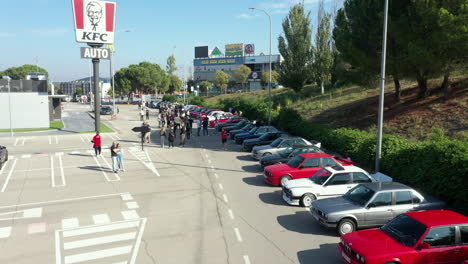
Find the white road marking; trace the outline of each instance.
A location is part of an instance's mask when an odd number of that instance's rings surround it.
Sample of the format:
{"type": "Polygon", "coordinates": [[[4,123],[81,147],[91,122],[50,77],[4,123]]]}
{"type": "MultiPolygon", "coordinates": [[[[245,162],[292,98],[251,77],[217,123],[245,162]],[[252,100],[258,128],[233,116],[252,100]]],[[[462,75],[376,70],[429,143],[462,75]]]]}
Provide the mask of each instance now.
{"type": "Polygon", "coordinates": [[[80,151],[73,151],[69,154],[75,155],[79,155],[80,153],[80,151]]]}
{"type": "Polygon", "coordinates": [[[243,241],[239,230],[238,228],[234,228],[234,229],[238,242],[242,242],[243,241]]]}
{"type": "Polygon", "coordinates": [[[251,264],[250,260],[248,255],[244,255],[243,257],[244,261],[245,264],[251,264]]]}
{"type": "Polygon", "coordinates": [[[208,154],[205,154],[205,157],[208,158],[209,158],[208,154]]]}
{"type": "Polygon", "coordinates": [[[37,223],[29,224],[28,227],[28,234],[33,234],[42,233],[46,232],[46,223],[44,222],[42,223],[37,223]]]}
{"type": "Polygon", "coordinates": [[[127,202],[126,205],[128,209],[135,209],[139,208],[138,203],[136,202],[127,202]]]}
{"type": "Polygon", "coordinates": [[[29,154],[25,154],[20,157],[22,158],[31,158],[31,155],[29,154]]]}
{"type": "Polygon", "coordinates": [[[67,219],[62,219],[62,229],[70,229],[79,227],[79,222],[78,218],[69,218],[67,219]]]}
{"type": "Polygon", "coordinates": [[[214,175],[217,180],[219,178],[218,174],[215,173],[214,175]]]}
{"type": "Polygon", "coordinates": [[[128,262],[126,261],[122,261],[124,262],[112,263],[115,264],[128,264],[128,262]]]}
{"type": "Polygon", "coordinates": [[[116,141],[116,138],[111,135],[108,136],[114,141],[116,141]]]}
{"type": "Polygon", "coordinates": [[[42,215],[42,208],[30,208],[32,209],[18,210],[1,213],[0,216],[1,216],[0,221],[9,221],[22,219],[33,218],[40,218],[42,215]],[[22,212],[22,216],[18,215],[22,212]]]}
{"type": "Polygon", "coordinates": [[[55,136],[55,144],[59,144],[58,138],[59,137],[55,136]]]}
{"type": "Polygon", "coordinates": [[[68,230],[64,230],[63,233],[63,237],[73,237],[83,235],[92,234],[96,233],[112,231],[122,229],[130,228],[134,228],[139,226],[138,221],[133,221],[129,222],[119,222],[114,224],[102,225],[95,225],[76,229],[68,230]]]}
{"type": "MultiPolygon", "coordinates": [[[[99,162],[97,158],[94,155],[93,158],[100,169],[100,170],[103,174],[106,180],[109,182],[114,181],[112,180],[108,177],[106,172],[104,170],[102,166],[99,162]]],[[[119,179],[120,181],[120,178],[119,179]]]]}
{"type": "Polygon", "coordinates": [[[102,250],[91,252],[84,253],[67,256],[65,256],[64,260],[65,264],[70,264],[82,262],[99,259],[115,256],[121,255],[128,254],[132,251],[132,246],[124,246],[122,247],[118,247],[102,250]]]}
{"type": "Polygon", "coordinates": [[[160,175],[154,164],[151,159],[147,151],[142,151],[137,147],[131,147],[130,149],[129,147],[129,152],[136,158],[141,162],[150,170],[159,177],[160,177],[160,175]]]}
{"type": "Polygon", "coordinates": [[[140,218],[136,211],[134,210],[129,210],[127,211],[122,211],[121,213],[125,220],[131,220],[138,219],[140,218]]]}
{"type": "Polygon", "coordinates": [[[11,227],[2,227],[4,228],[0,228],[0,239],[3,238],[8,238],[11,234],[11,227]]]}
{"type": "Polygon", "coordinates": [[[65,176],[64,173],[64,169],[62,159],[63,152],[62,155],[58,155],[58,154],[57,152],[59,163],[59,168],[60,168],[62,184],[58,186],[65,186],[66,184],[65,176]]]}
{"type": "MultiPolygon", "coordinates": [[[[103,156],[98,156],[102,158],[102,159],[111,170],[112,170],[112,167],[108,162],[103,156]]],[[[121,179],[118,175],[117,173],[113,173],[113,174],[115,178],[115,180],[108,180],[111,181],[120,181],[121,179]]]]}
{"type": "Polygon", "coordinates": [[[79,136],[81,141],[83,142],[81,143],[85,143],[85,140],[84,139],[81,135],[79,136]]]}
{"type": "Polygon", "coordinates": [[[63,156],[64,154],[64,152],[56,152],[55,155],[58,156],[63,156]]]}
{"type": "Polygon", "coordinates": [[[218,183],[219,189],[222,190],[224,189],[222,184],[220,183],[218,183]]]}
{"type": "Polygon", "coordinates": [[[214,166],[210,166],[213,171],[215,168],[214,166]]]}
{"type": "Polygon", "coordinates": [[[208,162],[210,164],[213,162],[209,159],[208,162]]]}
{"type": "Polygon", "coordinates": [[[234,215],[232,210],[230,209],[228,209],[228,213],[232,221],[234,219],[234,215]]]}
{"type": "Polygon", "coordinates": [[[23,217],[26,218],[37,218],[42,216],[42,209],[40,206],[39,208],[25,209],[23,212],[23,217]]]}
{"type": "Polygon", "coordinates": [[[205,152],[207,152],[207,150],[205,149],[202,150],[205,152]]]}
{"type": "Polygon", "coordinates": [[[228,199],[226,195],[227,194],[223,194],[223,198],[226,204],[227,202],[228,204],[228,199]]]}
{"type": "Polygon", "coordinates": [[[146,224],[147,219],[146,218],[142,218],[144,219],[141,219],[140,231],[137,240],[135,244],[134,251],[134,252],[130,261],[131,264],[133,264],[136,262],[136,258],[138,253],[142,238],[146,224]]]}
{"type": "MultiPolygon", "coordinates": [[[[0,178],[1,176],[2,175],[4,170],[5,170],[6,166],[6,163],[7,165],[9,161],[8,160],[5,164],[4,162],[2,169],[0,171],[0,178]]],[[[13,160],[12,156],[9,156],[10,161],[12,158],[13,160]]]]}
{"type": "Polygon", "coordinates": [[[125,201],[133,200],[133,198],[131,194],[127,193],[125,194],[121,194],[121,198],[124,202],[125,201]]]}
{"type": "Polygon", "coordinates": [[[13,155],[9,155],[9,159],[15,159],[15,156],[13,155]]]}
{"type": "Polygon", "coordinates": [[[14,144],[14,146],[17,146],[19,139],[17,137],[14,144]]]}
{"type": "Polygon", "coordinates": [[[24,146],[25,145],[26,137],[25,139],[23,136],[21,145],[24,146]]]}
{"type": "Polygon", "coordinates": [[[56,187],[55,182],[55,178],[54,163],[54,156],[50,156],[50,160],[51,174],[51,183],[52,187],[56,187]]]}
{"type": "Polygon", "coordinates": [[[129,233],[125,233],[116,235],[112,235],[94,238],[88,239],[79,240],[71,242],[68,242],[64,243],[64,250],[74,249],[79,248],[98,245],[107,244],[111,243],[118,242],[135,239],[137,232],[127,232],[129,233]]]}
{"type": "Polygon", "coordinates": [[[50,144],[52,144],[51,140],[51,136],[48,136],[49,145],[50,144]]]}
{"type": "Polygon", "coordinates": [[[117,135],[114,136],[119,140],[121,140],[121,138],[117,135]]]}
{"type": "Polygon", "coordinates": [[[5,191],[10,179],[16,165],[17,161],[16,159],[14,160],[7,177],[3,186],[1,190],[1,192],[4,192],[5,191]]]}
{"type": "Polygon", "coordinates": [[[97,215],[94,215],[92,216],[94,224],[99,225],[103,224],[107,224],[111,222],[109,216],[106,214],[101,214],[97,215]]]}

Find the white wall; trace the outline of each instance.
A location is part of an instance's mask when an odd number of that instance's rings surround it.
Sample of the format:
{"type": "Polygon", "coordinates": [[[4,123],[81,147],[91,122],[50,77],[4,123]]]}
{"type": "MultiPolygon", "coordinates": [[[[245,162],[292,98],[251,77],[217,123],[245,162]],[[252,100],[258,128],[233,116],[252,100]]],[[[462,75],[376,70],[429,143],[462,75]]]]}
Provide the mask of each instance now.
{"type": "MultiPolygon", "coordinates": [[[[21,128],[49,128],[50,125],[49,120],[49,109],[48,96],[46,93],[42,94],[36,93],[11,93],[11,113],[12,125],[14,129],[21,128]]],[[[8,93],[0,93],[0,129],[10,129],[10,122],[8,93]]]]}

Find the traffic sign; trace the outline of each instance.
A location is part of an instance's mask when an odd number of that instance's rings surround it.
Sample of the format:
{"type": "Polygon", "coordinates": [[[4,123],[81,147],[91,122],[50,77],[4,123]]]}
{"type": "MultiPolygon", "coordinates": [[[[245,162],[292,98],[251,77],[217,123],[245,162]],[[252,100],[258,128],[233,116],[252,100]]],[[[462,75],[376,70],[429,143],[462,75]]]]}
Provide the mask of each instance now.
{"type": "Polygon", "coordinates": [[[116,4],[115,2],[102,1],[98,0],[72,0],[73,11],[75,20],[76,41],[85,43],[108,44],[114,43],[115,22],[116,4]]]}
{"type": "Polygon", "coordinates": [[[106,48],[99,48],[85,47],[81,47],[81,58],[87,59],[91,59],[95,58],[100,59],[110,59],[111,55],[111,50],[106,48]]]}

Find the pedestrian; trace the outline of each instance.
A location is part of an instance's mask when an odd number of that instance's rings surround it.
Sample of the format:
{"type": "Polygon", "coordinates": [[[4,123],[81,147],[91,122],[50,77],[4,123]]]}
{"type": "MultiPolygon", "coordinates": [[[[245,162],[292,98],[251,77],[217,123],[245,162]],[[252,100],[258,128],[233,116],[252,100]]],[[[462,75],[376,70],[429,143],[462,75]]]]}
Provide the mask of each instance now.
{"type": "Polygon", "coordinates": [[[209,135],[208,130],[208,119],[206,116],[202,123],[203,131],[203,136],[208,135],[209,135]]]}
{"type": "Polygon", "coordinates": [[[117,151],[116,144],[117,143],[113,142],[111,147],[110,147],[112,162],[112,169],[114,173],[115,173],[119,172],[117,171],[118,159],[118,155],[117,151]]]}
{"type": "Polygon", "coordinates": [[[150,112],[148,107],[146,110],[146,120],[150,120],[149,119],[150,112]]]}
{"type": "Polygon", "coordinates": [[[163,149],[165,145],[166,135],[166,126],[163,126],[160,131],[160,140],[161,146],[163,149]]]}
{"type": "Polygon", "coordinates": [[[146,143],[150,143],[151,133],[151,129],[150,125],[148,121],[145,121],[144,124],[144,129],[143,129],[145,134],[144,135],[144,140],[146,143]]]}
{"type": "Polygon", "coordinates": [[[201,119],[197,119],[197,136],[200,136],[200,133],[202,125],[201,119]]]}
{"type": "Polygon", "coordinates": [[[143,121],[144,119],[145,113],[144,109],[141,109],[140,114],[140,121],[143,121]]]}
{"type": "Polygon", "coordinates": [[[169,143],[169,147],[168,148],[174,147],[174,143],[175,137],[174,130],[172,129],[170,129],[168,139],[169,143]]]}
{"type": "Polygon", "coordinates": [[[182,125],[181,128],[180,137],[180,141],[179,145],[182,145],[182,148],[185,144],[186,134],[186,129],[185,125],[182,125]]]}
{"type": "Polygon", "coordinates": [[[91,141],[93,143],[93,147],[95,150],[95,155],[97,156],[101,154],[102,144],[102,139],[99,132],[96,132],[96,134],[91,141]]]}
{"type": "Polygon", "coordinates": [[[192,127],[192,123],[189,121],[191,120],[190,118],[186,125],[186,136],[188,140],[190,140],[192,127]]]}
{"type": "Polygon", "coordinates": [[[117,143],[116,146],[117,157],[118,165],[118,169],[121,171],[125,171],[124,168],[124,163],[123,159],[124,151],[121,144],[119,143],[117,143]]]}
{"type": "Polygon", "coordinates": [[[118,105],[117,108],[117,113],[118,115],[120,111],[118,105]]]}
{"type": "Polygon", "coordinates": [[[227,139],[229,134],[226,127],[223,127],[222,130],[221,137],[223,149],[226,150],[226,145],[227,139]]]}

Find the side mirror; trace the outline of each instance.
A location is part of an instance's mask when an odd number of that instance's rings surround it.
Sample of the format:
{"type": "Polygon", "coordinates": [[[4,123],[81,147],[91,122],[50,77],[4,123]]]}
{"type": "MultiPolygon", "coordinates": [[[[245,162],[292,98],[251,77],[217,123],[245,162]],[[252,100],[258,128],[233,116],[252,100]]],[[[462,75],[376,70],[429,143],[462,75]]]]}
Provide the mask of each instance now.
{"type": "Polygon", "coordinates": [[[366,208],[368,209],[377,207],[376,206],[376,204],[375,203],[371,203],[369,204],[368,205],[366,208]]]}
{"type": "Polygon", "coordinates": [[[429,243],[425,242],[421,242],[416,248],[416,250],[420,250],[427,249],[431,248],[431,245],[429,243]]]}

